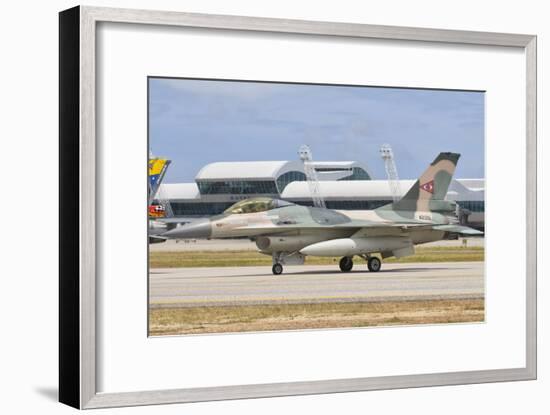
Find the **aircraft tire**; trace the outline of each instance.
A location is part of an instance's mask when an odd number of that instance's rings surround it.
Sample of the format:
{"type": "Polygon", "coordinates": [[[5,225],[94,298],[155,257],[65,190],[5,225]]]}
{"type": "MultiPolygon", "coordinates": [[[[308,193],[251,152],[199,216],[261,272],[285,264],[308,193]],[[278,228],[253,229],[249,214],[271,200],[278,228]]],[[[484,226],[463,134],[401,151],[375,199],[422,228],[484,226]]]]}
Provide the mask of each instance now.
{"type": "Polygon", "coordinates": [[[377,257],[370,257],[368,260],[367,264],[369,271],[374,272],[378,272],[381,268],[381,260],[377,257]]]}
{"type": "Polygon", "coordinates": [[[283,271],[283,266],[281,264],[277,263],[272,266],[272,273],[275,275],[280,275],[283,271]]]}
{"type": "Polygon", "coordinates": [[[339,263],[340,270],[343,272],[350,272],[353,267],[353,261],[351,257],[342,257],[339,263]]]}

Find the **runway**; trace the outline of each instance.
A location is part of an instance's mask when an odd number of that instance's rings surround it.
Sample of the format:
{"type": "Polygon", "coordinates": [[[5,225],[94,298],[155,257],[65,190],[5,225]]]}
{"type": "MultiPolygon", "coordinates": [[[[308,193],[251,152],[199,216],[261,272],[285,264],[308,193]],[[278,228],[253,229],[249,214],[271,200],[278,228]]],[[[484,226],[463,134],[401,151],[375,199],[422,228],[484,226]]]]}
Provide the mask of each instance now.
{"type": "Polygon", "coordinates": [[[422,263],[384,264],[381,272],[373,273],[366,271],[364,265],[357,265],[353,272],[343,273],[338,270],[337,264],[328,266],[317,265],[311,266],[286,266],[282,275],[272,275],[270,266],[202,268],[180,268],[150,269],[149,296],[151,307],[176,307],[292,303],[352,302],[363,301],[388,301],[442,299],[478,299],[484,297],[484,262],[453,262],[451,263],[422,263]]]}

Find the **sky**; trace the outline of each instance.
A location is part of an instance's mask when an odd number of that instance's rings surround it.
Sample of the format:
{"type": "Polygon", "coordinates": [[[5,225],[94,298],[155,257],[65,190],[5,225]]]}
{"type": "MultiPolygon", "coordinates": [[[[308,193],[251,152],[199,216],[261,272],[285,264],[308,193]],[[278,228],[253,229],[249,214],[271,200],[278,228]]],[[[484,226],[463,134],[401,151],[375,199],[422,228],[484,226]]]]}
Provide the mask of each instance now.
{"type": "Polygon", "coordinates": [[[385,169],[379,151],[381,145],[386,143],[392,146],[400,179],[416,179],[442,150],[462,153],[454,176],[458,178],[484,178],[484,92],[373,87],[179,79],[149,78],[149,148],[155,156],[172,159],[164,183],[192,182],[200,169],[207,163],[223,161],[298,160],[298,149],[303,143],[310,146],[314,161],[360,161],[366,163],[373,179],[386,179],[385,169]]]}

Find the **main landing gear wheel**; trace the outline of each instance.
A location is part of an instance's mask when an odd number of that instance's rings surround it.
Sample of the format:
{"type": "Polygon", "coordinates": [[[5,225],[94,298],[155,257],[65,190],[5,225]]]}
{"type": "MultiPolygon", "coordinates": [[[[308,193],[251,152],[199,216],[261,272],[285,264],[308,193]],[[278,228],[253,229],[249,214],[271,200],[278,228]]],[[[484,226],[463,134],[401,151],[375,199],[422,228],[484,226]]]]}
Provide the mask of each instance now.
{"type": "Polygon", "coordinates": [[[353,267],[353,261],[351,257],[344,257],[340,259],[339,266],[342,272],[350,272],[353,267]]]}
{"type": "Polygon", "coordinates": [[[373,272],[377,272],[380,270],[381,266],[381,260],[377,257],[370,257],[368,260],[367,264],[369,271],[373,272]]]}
{"type": "Polygon", "coordinates": [[[281,264],[277,263],[272,266],[272,271],[274,275],[280,275],[283,271],[283,266],[281,264]]]}

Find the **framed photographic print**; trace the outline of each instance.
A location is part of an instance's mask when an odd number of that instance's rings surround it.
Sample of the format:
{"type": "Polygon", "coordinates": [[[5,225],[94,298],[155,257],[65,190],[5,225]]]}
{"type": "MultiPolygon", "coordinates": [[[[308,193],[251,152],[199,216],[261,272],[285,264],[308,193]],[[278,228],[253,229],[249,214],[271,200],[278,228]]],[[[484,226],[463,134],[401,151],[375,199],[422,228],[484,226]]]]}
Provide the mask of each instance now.
{"type": "Polygon", "coordinates": [[[536,36],[90,7],[79,7],[60,12],[60,401],[78,409],[536,379],[536,36]]]}

